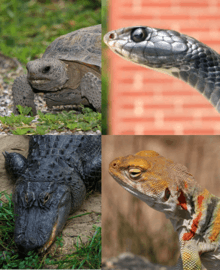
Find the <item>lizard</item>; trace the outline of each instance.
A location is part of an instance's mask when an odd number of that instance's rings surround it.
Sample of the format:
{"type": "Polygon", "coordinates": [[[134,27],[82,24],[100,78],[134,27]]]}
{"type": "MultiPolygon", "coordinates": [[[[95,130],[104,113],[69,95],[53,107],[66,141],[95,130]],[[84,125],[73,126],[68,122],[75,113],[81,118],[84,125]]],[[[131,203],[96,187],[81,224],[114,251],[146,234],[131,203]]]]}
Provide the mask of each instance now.
{"type": "Polygon", "coordinates": [[[178,234],[180,247],[180,257],[176,265],[171,269],[178,270],[201,270],[203,265],[208,270],[220,269],[220,198],[212,194],[206,189],[201,187],[195,180],[192,174],[190,174],[185,166],[177,163],[160,155],[156,152],[151,150],[144,150],[135,154],[117,158],[112,161],[109,166],[109,174],[126,190],[146,203],[154,209],[164,213],[171,222],[175,230],[178,234]]]}

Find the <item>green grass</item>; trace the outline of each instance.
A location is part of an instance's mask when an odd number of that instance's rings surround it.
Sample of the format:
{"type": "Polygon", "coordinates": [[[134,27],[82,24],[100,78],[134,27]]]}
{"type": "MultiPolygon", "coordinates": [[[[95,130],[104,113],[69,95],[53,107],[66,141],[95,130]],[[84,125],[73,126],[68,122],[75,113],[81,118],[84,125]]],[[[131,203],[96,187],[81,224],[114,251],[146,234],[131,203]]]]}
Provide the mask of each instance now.
{"type": "Polygon", "coordinates": [[[49,44],[58,37],[65,34],[81,28],[102,23],[101,22],[101,0],[74,0],[70,1],[66,0],[59,1],[23,0],[0,0],[1,9],[0,10],[0,35],[1,39],[0,46],[0,51],[4,54],[8,56],[17,58],[21,63],[25,64],[31,60],[38,58],[40,58],[49,44]]]}
{"type": "Polygon", "coordinates": [[[16,135],[31,135],[36,134],[43,135],[54,130],[61,132],[65,129],[70,130],[73,132],[78,131],[94,131],[101,130],[101,113],[94,112],[92,109],[82,107],[82,113],[78,114],[74,111],[67,112],[63,110],[61,113],[55,114],[48,113],[44,114],[40,111],[38,111],[38,123],[30,123],[34,120],[34,116],[27,116],[30,112],[31,108],[27,107],[23,108],[22,106],[18,105],[19,110],[21,114],[19,115],[14,115],[13,113],[9,116],[0,116],[0,120],[3,126],[3,131],[9,131],[16,135]]]}
{"type": "MultiPolygon", "coordinates": [[[[62,255],[56,248],[56,250],[53,256],[50,254],[37,254],[36,252],[32,251],[27,254],[27,256],[21,255],[17,253],[16,246],[13,239],[14,231],[14,216],[13,209],[12,196],[3,191],[4,192],[0,192],[0,269],[42,269],[49,265],[55,265],[57,269],[99,269],[101,266],[101,227],[94,226],[93,231],[94,233],[92,238],[88,237],[87,243],[82,243],[81,239],[79,236],[75,245],[76,250],[72,254],[62,255]],[[3,195],[5,198],[3,199],[3,195]]],[[[61,248],[62,253],[63,240],[61,235],[60,237],[57,237],[56,246],[61,248]]]]}

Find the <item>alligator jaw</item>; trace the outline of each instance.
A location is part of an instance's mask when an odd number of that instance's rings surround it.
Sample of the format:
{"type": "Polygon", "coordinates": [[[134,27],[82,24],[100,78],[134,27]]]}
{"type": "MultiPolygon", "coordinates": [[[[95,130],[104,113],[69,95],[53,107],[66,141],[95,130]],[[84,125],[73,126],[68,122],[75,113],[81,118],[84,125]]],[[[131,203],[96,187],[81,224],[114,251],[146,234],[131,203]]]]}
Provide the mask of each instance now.
{"type": "Polygon", "coordinates": [[[54,226],[52,230],[52,231],[51,235],[49,239],[45,244],[39,251],[40,253],[43,252],[44,252],[51,246],[55,239],[57,235],[57,227],[58,221],[57,221],[54,226]]]}

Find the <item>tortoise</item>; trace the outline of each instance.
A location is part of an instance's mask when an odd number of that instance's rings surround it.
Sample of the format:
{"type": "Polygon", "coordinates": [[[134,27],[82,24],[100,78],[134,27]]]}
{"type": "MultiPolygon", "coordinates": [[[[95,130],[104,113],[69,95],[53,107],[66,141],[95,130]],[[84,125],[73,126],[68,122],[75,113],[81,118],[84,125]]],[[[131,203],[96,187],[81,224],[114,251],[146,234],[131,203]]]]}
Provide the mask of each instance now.
{"type": "Polygon", "coordinates": [[[52,106],[63,105],[77,105],[81,104],[90,106],[100,113],[101,109],[101,24],[89,27],[80,29],[62,36],[53,41],[47,48],[41,59],[34,60],[27,63],[27,75],[23,75],[15,79],[12,89],[14,104],[14,113],[18,113],[16,106],[17,105],[32,107],[32,111],[35,116],[36,112],[36,108],[34,102],[34,93],[41,92],[45,93],[46,104],[50,109],[52,106]]]}

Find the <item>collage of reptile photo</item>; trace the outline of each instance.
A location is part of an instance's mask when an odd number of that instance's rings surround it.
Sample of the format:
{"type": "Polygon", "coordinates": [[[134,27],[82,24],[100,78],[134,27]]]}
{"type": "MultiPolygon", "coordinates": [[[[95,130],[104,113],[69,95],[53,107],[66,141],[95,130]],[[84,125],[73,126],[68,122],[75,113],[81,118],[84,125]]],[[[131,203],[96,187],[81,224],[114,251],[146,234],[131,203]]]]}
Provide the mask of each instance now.
{"type": "Polygon", "coordinates": [[[220,66],[220,1],[216,0],[26,0],[0,0],[0,184],[0,269],[80,269],[127,270],[220,270],[220,66]]]}

